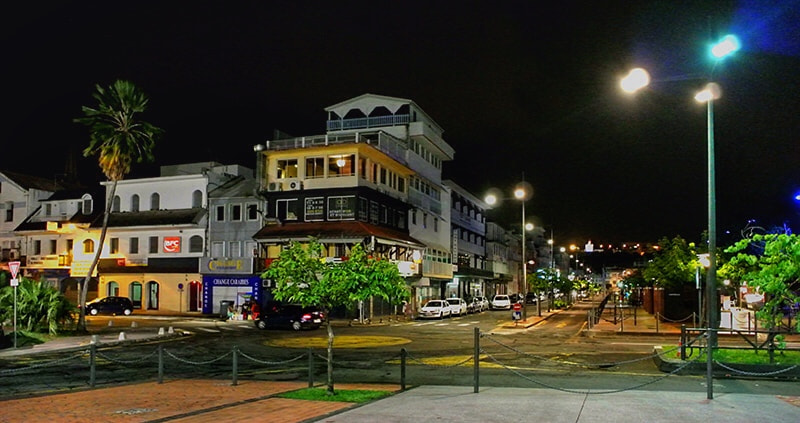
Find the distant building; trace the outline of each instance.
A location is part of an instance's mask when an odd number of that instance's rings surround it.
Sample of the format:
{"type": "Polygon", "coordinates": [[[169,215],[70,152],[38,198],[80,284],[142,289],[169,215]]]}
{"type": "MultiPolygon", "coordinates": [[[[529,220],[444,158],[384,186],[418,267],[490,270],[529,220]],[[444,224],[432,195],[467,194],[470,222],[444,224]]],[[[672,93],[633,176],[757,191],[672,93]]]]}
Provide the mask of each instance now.
{"type": "Polygon", "coordinates": [[[24,220],[38,209],[42,200],[46,199],[63,187],[52,180],[8,171],[0,171],[0,264],[5,270],[7,261],[17,261],[27,254],[24,248],[23,238],[14,231],[24,220]]]}
{"type": "Polygon", "coordinates": [[[452,235],[451,248],[454,266],[453,282],[448,285],[447,296],[470,298],[476,296],[486,296],[494,293],[494,287],[490,284],[495,275],[488,267],[488,263],[486,251],[486,213],[487,205],[455,182],[447,179],[444,183],[451,191],[451,229],[452,235]]]}

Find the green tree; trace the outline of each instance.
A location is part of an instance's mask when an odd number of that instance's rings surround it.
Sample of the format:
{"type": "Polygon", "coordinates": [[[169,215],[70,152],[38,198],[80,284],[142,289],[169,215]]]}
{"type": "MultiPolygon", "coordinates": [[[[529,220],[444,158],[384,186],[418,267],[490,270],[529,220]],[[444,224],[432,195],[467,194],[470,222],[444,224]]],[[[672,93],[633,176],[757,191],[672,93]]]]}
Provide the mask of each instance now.
{"type": "MultiPolygon", "coordinates": [[[[784,315],[784,308],[796,306],[800,301],[800,236],[793,234],[757,234],[749,238],[741,240],[724,251],[735,255],[719,269],[723,277],[745,282],[766,297],[764,305],[757,313],[758,318],[766,323],[769,328],[779,327],[784,315]]],[[[800,330],[800,319],[797,323],[796,330],[800,330]]]]}
{"type": "Polygon", "coordinates": [[[96,107],[82,106],[83,117],[74,119],[74,122],[86,125],[90,130],[90,145],[82,152],[85,157],[97,155],[100,168],[111,184],[106,194],[106,205],[100,237],[94,258],[82,285],[79,299],[80,309],[78,324],[78,330],[85,330],[85,309],[88,286],[100,258],[108,227],[108,222],[118,181],[123,179],[130,171],[133,162],[152,161],[155,141],[162,133],[161,129],[138,119],[138,115],[146,110],[149,100],[145,94],[129,81],[117,80],[106,89],[96,84],[96,91],[92,97],[98,102],[96,107]]]}
{"type": "MultiPolygon", "coordinates": [[[[277,300],[301,304],[305,306],[319,306],[328,316],[331,309],[340,306],[348,306],[357,301],[363,301],[376,296],[388,301],[399,302],[409,297],[409,290],[395,263],[368,255],[360,244],[353,246],[347,260],[334,264],[324,263],[323,246],[316,240],[312,239],[306,246],[293,241],[269,267],[261,277],[273,280],[275,284],[274,295],[277,300]]],[[[333,355],[334,335],[329,315],[326,324],[328,337],[327,352],[327,389],[329,394],[334,395],[333,366],[333,355]]]]}
{"type": "Polygon", "coordinates": [[[645,281],[651,281],[657,286],[664,288],[675,288],[687,283],[693,282],[696,269],[699,265],[696,254],[691,245],[678,235],[671,240],[664,238],[658,243],[661,247],[659,252],[655,254],[653,258],[643,270],[642,275],[645,281]]]}
{"type": "MultiPolygon", "coordinates": [[[[73,323],[75,308],[58,290],[45,281],[39,281],[21,277],[17,289],[17,297],[16,304],[18,329],[34,332],[47,332],[54,334],[67,325],[73,323]]],[[[4,286],[0,291],[0,321],[5,321],[13,319],[14,311],[14,288],[10,286],[4,286]]]]}

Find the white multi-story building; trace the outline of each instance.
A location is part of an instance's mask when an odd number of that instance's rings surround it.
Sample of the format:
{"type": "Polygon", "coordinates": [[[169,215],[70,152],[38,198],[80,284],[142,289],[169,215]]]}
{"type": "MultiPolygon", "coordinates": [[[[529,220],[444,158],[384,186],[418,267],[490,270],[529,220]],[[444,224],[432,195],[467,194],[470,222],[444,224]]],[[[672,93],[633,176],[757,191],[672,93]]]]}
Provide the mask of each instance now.
{"type": "Polygon", "coordinates": [[[490,283],[494,276],[493,272],[488,267],[486,249],[486,211],[488,206],[464,188],[451,180],[447,180],[443,183],[451,189],[451,221],[452,241],[451,245],[453,262],[455,264],[453,282],[448,285],[448,292],[455,292],[458,296],[468,298],[479,295],[484,296],[493,293],[494,288],[490,283]]]}
{"type": "Polygon", "coordinates": [[[28,253],[23,249],[26,245],[23,238],[18,234],[14,230],[29,216],[40,207],[41,201],[46,199],[61,188],[58,184],[51,180],[41,178],[8,171],[0,171],[0,262],[5,269],[7,261],[18,261],[28,253]]]}

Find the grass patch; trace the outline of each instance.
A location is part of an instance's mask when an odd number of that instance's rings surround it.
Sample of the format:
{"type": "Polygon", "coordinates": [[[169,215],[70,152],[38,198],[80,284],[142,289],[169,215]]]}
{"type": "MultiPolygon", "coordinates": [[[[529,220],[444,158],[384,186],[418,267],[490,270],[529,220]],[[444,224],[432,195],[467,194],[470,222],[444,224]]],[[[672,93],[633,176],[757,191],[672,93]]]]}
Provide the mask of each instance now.
{"type": "Polygon", "coordinates": [[[306,400],[319,401],[347,402],[356,403],[365,403],[386,397],[393,394],[391,391],[376,390],[336,390],[334,395],[328,395],[327,388],[306,388],[298,390],[287,392],[277,395],[282,398],[306,400]]]}
{"type": "MultiPolygon", "coordinates": [[[[722,349],[714,351],[713,359],[723,363],[752,364],[776,364],[791,365],[800,364],[800,351],[792,351],[776,350],[774,353],[774,363],[770,363],[769,353],[765,350],[743,349],[722,349]]],[[[698,360],[704,360],[706,356],[704,348],[699,356],[698,360]]],[[[693,359],[698,353],[698,349],[694,349],[694,355],[689,359],[693,359]]],[[[687,357],[690,353],[690,349],[687,347],[687,357]]],[[[669,348],[663,347],[664,351],[669,348]]]]}

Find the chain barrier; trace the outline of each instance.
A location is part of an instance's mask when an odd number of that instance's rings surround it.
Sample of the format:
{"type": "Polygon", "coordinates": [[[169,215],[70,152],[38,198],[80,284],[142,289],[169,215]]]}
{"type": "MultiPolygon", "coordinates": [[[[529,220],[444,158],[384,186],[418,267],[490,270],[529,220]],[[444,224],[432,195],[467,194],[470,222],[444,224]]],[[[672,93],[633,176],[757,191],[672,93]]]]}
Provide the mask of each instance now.
{"type": "Polygon", "coordinates": [[[686,317],[686,318],[678,320],[674,320],[666,318],[664,315],[659,313],[658,316],[662,319],[667,322],[674,323],[679,323],[689,321],[691,318],[692,320],[695,318],[695,314],[693,313],[686,317]]]}
{"type": "Polygon", "coordinates": [[[169,350],[164,349],[164,351],[167,355],[176,360],[188,364],[197,365],[201,365],[210,364],[221,360],[233,354],[233,351],[228,352],[216,358],[210,360],[204,361],[193,361],[179,357],[173,354],[169,350]]]}
{"type": "Polygon", "coordinates": [[[666,375],[660,376],[650,381],[624,388],[617,389],[596,391],[586,390],[578,390],[559,387],[542,382],[529,377],[497,360],[493,355],[489,354],[483,350],[480,351],[485,354],[496,364],[522,378],[540,386],[550,389],[552,389],[567,393],[586,395],[591,395],[618,393],[631,390],[635,390],[654,383],[658,382],[676,374],[688,366],[694,362],[689,361],[678,367],[666,375]]]}
{"type": "Polygon", "coordinates": [[[454,368],[465,364],[473,360],[474,356],[470,356],[464,360],[460,362],[454,364],[446,365],[440,365],[430,364],[423,361],[414,357],[409,353],[407,353],[407,358],[419,364],[429,368],[435,368],[439,369],[444,368],[454,368]]]}
{"type": "Polygon", "coordinates": [[[307,354],[302,354],[296,357],[287,360],[277,361],[271,361],[261,360],[253,357],[237,349],[238,354],[243,357],[249,360],[260,364],[267,365],[278,365],[291,363],[295,361],[299,360],[303,358],[307,358],[307,354]]]}
{"type": "Polygon", "coordinates": [[[790,367],[770,372],[750,372],[737,369],[731,367],[715,360],[713,362],[723,368],[736,373],[748,376],[772,376],[784,373],[792,370],[799,367],[798,365],[794,365],[790,367]]]}
{"type": "Polygon", "coordinates": [[[678,347],[671,348],[665,351],[634,359],[621,361],[595,364],[585,364],[553,359],[548,357],[533,354],[522,351],[496,340],[491,337],[487,336],[487,339],[518,354],[528,357],[536,358],[541,360],[550,361],[556,363],[576,366],[590,369],[597,368],[601,368],[616,367],[621,365],[634,363],[642,361],[651,360],[656,357],[662,357],[679,349],[678,347]]]}
{"type": "Polygon", "coordinates": [[[11,375],[27,371],[61,364],[72,360],[81,358],[89,352],[87,351],[82,351],[72,356],[60,359],[53,360],[48,362],[31,365],[26,367],[11,369],[4,370],[0,370],[0,375],[11,375]]]}
{"type": "Polygon", "coordinates": [[[99,351],[96,352],[97,356],[107,360],[114,363],[127,365],[128,364],[134,364],[143,362],[152,357],[158,353],[158,349],[156,348],[150,353],[138,359],[132,360],[127,360],[117,359],[109,356],[99,351]]]}

